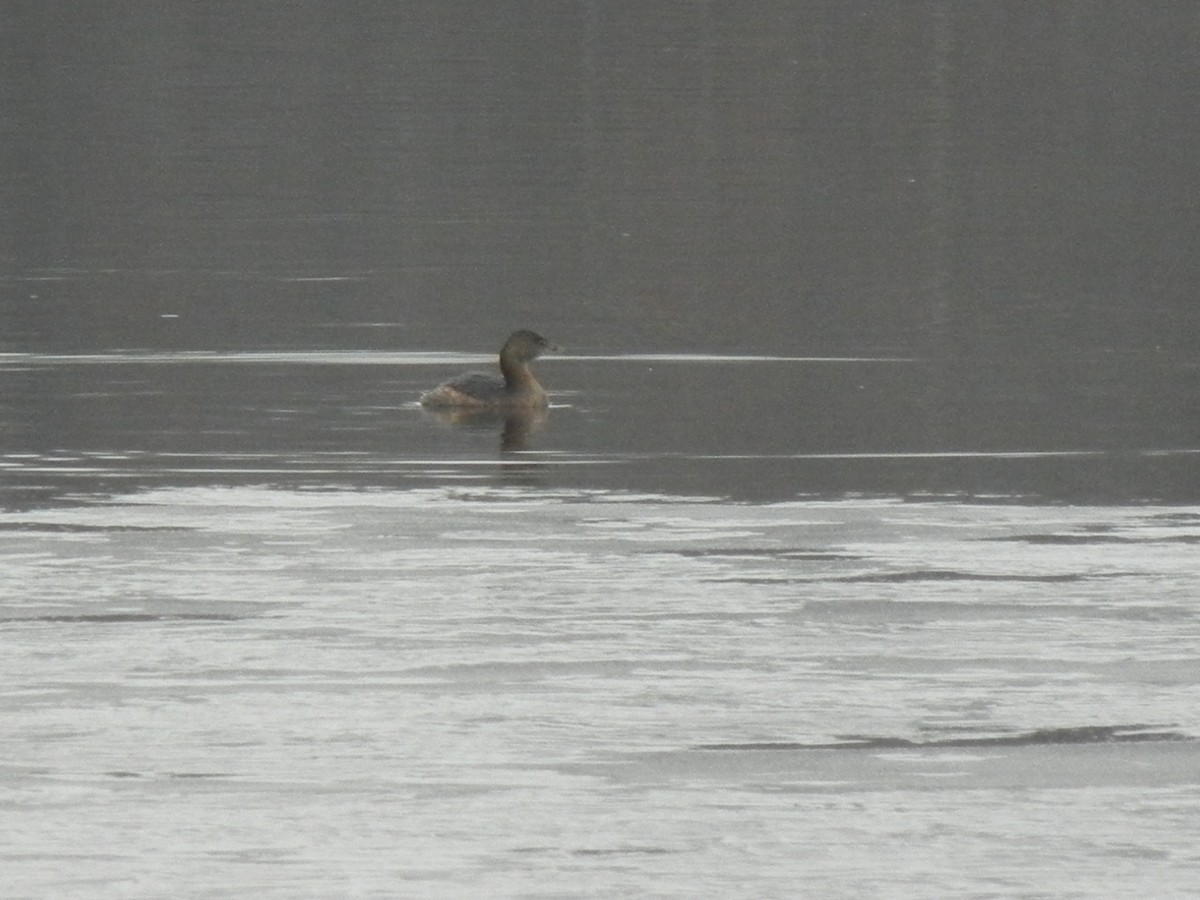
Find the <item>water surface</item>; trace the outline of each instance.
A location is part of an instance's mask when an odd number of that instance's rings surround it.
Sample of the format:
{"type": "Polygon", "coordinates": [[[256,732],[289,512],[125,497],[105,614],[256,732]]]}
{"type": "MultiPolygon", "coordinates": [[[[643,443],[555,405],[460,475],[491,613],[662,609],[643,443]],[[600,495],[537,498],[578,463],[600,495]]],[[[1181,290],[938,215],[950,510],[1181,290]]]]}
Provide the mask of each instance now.
{"type": "Polygon", "coordinates": [[[430,488],[163,487],[0,515],[4,552],[4,857],[10,895],[156,896],[169,891],[211,897],[234,885],[262,896],[683,893],[784,897],[800,883],[823,896],[1105,895],[1154,883],[1157,896],[1186,896],[1193,879],[1197,792],[1198,508],[1045,506],[851,499],[738,504],[695,498],[486,485],[430,488]]]}
{"type": "Polygon", "coordinates": [[[1172,409],[1192,395],[1197,370],[1181,363],[1138,356],[1124,360],[1080,358],[1043,372],[1028,362],[995,365],[973,382],[979,368],[947,367],[919,357],[795,357],[666,353],[627,355],[565,354],[540,360],[537,367],[555,402],[546,417],[438,416],[415,404],[422,391],[462,369],[495,367],[490,354],[417,350],[391,353],[334,351],[58,354],[0,355],[7,424],[2,442],[9,490],[73,479],[78,486],[155,484],[189,475],[306,483],[392,486],[429,479],[512,481],[551,488],[585,486],[764,500],[862,493],[895,496],[929,495],[1006,496],[1077,502],[1196,501],[1200,420],[1172,409]]]}
{"type": "Polygon", "coordinates": [[[774,897],[1191,897],[1197,868],[1197,542],[1200,538],[1200,397],[1195,14],[1184,4],[559,3],[113,4],[10,4],[0,25],[0,786],[0,893],[7,897],[653,896],[774,897]],[[488,367],[505,333],[533,327],[567,350],[537,364],[555,402],[545,416],[437,417],[415,403],[421,392],[465,367],[488,367]]]}
{"type": "Polygon", "coordinates": [[[1186,896],[1194,879],[1199,726],[1196,720],[1200,507],[1186,501],[1199,454],[1169,440],[1179,432],[1076,432],[1071,442],[941,444],[888,405],[909,403],[919,360],[564,356],[539,367],[556,392],[551,410],[517,437],[505,419],[450,422],[415,405],[418,390],[478,358],[418,351],[410,354],[195,354],[9,355],[3,476],[1,624],[5,697],[2,852],[8,896],[218,896],[235,886],[262,896],[792,895],[799,884],[823,896],[1097,896],[1154,886],[1156,896],[1186,896]],[[804,386],[812,403],[849,378],[879,414],[843,431],[756,408],[724,408],[720,391],[751,383],[786,397],[804,386]],[[689,408],[652,399],[632,404],[633,383],[707,385],[689,408]]]}

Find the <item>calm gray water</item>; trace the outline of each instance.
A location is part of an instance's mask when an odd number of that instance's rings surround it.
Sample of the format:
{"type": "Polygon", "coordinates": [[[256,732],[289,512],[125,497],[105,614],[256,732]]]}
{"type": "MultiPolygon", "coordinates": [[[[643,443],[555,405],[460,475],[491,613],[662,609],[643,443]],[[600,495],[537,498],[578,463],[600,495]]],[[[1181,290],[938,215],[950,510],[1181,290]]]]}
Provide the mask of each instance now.
{"type": "Polygon", "coordinates": [[[1186,5],[448,2],[9,4],[0,17],[0,895],[7,897],[1035,897],[1194,896],[1200,823],[1200,465],[1199,142],[1193,123],[1199,19],[1186,5]],[[544,416],[447,418],[420,409],[420,392],[463,368],[486,368],[513,327],[535,327],[565,349],[537,365],[554,403],[544,416]]]}

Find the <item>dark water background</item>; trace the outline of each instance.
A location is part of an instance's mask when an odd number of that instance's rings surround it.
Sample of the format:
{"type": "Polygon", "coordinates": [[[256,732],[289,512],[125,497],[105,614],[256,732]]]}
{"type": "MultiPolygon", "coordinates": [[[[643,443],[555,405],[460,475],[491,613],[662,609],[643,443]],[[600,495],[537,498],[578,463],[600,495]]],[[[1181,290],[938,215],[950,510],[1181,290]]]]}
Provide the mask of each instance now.
{"type": "Polygon", "coordinates": [[[986,361],[1013,356],[1192,351],[1200,257],[1200,149],[1192,114],[1200,68],[1198,13],[1187,6],[1074,1],[1054,4],[580,3],[7,4],[3,21],[5,339],[22,347],[490,347],[513,322],[530,322],[588,350],[746,350],[804,355],[872,350],[986,361]]]}
{"type": "MultiPolygon", "coordinates": [[[[1110,456],[1068,464],[987,463],[987,474],[955,464],[812,464],[810,474],[766,464],[769,496],[808,490],[959,490],[1107,499],[1196,499],[1195,458],[1144,454],[1200,448],[1197,407],[1200,249],[1200,140],[1191,113],[1200,71],[1200,18],[1187,4],[465,3],[7,4],[0,22],[3,154],[0,172],[0,348],[13,353],[135,350],[492,351],[511,327],[534,326],[578,355],[673,352],[907,358],[909,365],[657,367],[639,361],[556,365],[546,379],[571,402],[616,412],[597,433],[574,434],[561,414],[540,446],[578,452],[764,453],[1102,451],[1110,456]]],[[[446,366],[392,376],[388,370],[176,370],[146,374],[161,399],[135,410],[129,397],[78,401],[101,370],[5,373],[5,442],[10,452],[107,446],[106,428],[136,428],[156,447],[176,425],[186,446],[217,401],[244,431],[269,430],[220,450],[271,449],[311,439],[301,426],[261,413],[333,391],[332,406],[396,388],[385,404],[400,404],[449,372],[446,366]]],[[[757,481],[731,473],[711,492],[739,494],[757,481]]]]}

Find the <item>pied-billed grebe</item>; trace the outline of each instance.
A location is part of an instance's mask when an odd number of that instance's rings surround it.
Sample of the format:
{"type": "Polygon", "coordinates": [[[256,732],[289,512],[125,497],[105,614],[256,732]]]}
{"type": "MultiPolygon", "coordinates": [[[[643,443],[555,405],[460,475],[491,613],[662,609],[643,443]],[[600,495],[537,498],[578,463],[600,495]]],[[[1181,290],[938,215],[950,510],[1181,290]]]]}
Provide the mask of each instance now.
{"type": "Polygon", "coordinates": [[[545,352],[559,349],[541,336],[529,330],[519,330],[510,335],[500,351],[499,363],[503,378],[476,372],[467,373],[445,382],[422,396],[419,403],[428,408],[541,408],[548,405],[548,396],[531,372],[527,364],[545,352]]]}

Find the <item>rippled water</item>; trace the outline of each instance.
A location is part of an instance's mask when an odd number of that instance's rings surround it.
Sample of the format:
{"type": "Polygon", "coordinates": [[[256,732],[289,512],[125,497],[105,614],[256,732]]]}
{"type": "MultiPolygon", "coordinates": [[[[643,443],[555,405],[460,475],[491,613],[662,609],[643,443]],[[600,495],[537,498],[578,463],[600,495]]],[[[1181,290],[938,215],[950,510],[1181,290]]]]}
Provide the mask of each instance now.
{"type": "MultiPolygon", "coordinates": [[[[497,422],[456,427],[409,406],[407,386],[382,403],[364,387],[361,413],[319,418],[347,448],[326,448],[319,429],[294,425],[290,451],[265,408],[296,420],[305,410],[279,396],[211,394],[228,427],[178,436],[193,452],[172,449],[170,408],[127,381],[170,393],[171,367],[112,365],[87,376],[91,390],[64,393],[60,411],[119,401],[123,414],[54,450],[13,443],[23,419],[12,413],[0,526],[4,715],[0,739],[0,857],[6,896],[702,896],[1185,897],[1193,890],[1200,822],[1200,726],[1195,698],[1200,674],[1200,507],[1142,501],[1103,505],[1006,498],[823,495],[744,499],[592,484],[597,478],[650,482],[679,455],[577,451],[570,442],[620,419],[599,400],[560,403],[519,453],[499,450],[497,422]],[[374,435],[385,417],[396,422],[388,449],[346,439],[355,417],[374,435]],[[161,432],[139,424],[158,414],[161,432]]],[[[292,367],[290,380],[329,402],[344,375],[292,367]]],[[[734,453],[691,454],[709,483],[733,485],[734,453]]],[[[226,360],[187,382],[205,392],[226,360]]],[[[59,379],[82,364],[39,361],[59,379]]],[[[780,469],[802,483],[803,453],[780,469]]],[[[1025,460],[1069,466],[1070,455],[1025,460]]]]}

